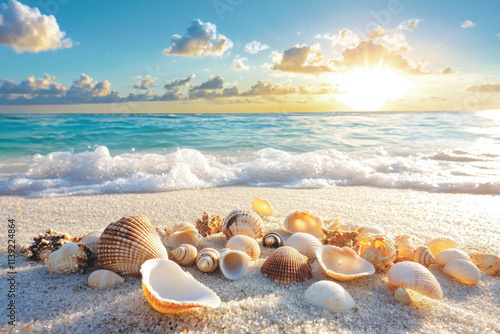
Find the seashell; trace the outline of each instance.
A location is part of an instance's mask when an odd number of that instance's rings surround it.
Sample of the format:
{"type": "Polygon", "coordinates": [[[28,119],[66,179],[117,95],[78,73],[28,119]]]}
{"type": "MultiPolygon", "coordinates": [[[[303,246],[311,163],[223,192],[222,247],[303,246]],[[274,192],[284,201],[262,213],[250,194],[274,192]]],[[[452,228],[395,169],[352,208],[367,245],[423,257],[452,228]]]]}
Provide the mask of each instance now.
{"type": "Polygon", "coordinates": [[[318,249],[322,246],[320,241],[317,238],[310,234],[302,232],[296,232],[289,237],[285,244],[287,246],[293,247],[297,250],[303,255],[304,255],[310,259],[316,259],[316,253],[318,249]]]}
{"type": "Polygon", "coordinates": [[[273,213],[273,209],[267,200],[256,197],[255,197],[252,203],[252,207],[259,215],[263,217],[266,216],[271,216],[273,213]]]}
{"type": "Polygon", "coordinates": [[[28,244],[17,244],[16,242],[15,249],[15,254],[20,254],[25,252],[29,250],[30,245],[28,244]]]}
{"type": "Polygon", "coordinates": [[[433,239],[426,243],[425,246],[429,247],[430,250],[434,257],[436,257],[438,253],[446,249],[453,248],[455,248],[455,242],[451,239],[447,237],[442,236],[433,239]]]}
{"type": "Polygon", "coordinates": [[[221,251],[220,256],[219,265],[222,272],[225,277],[232,280],[237,280],[243,278],[246,274],[249,268],[250,263],[252,259],[248,254],[242,251],[229,249],[226,248],[221,251]]]}
{"type": "Polygon", "coordinates": [[[436,259],[432,254],[430,250],[427,246],[419,246],[415,251],[413,261],[421,264],[427,266],[436,263],[436,259]]]}
{"type": "Polygon", "coordinates": [[[407,305],[411,303],[411,297],[408,292],[404,288],[400,287],[394,292],[394,298],[400,303],[404,305],[407,305]]]}
{"type": "Polygon", "coordinates": [[[442,291],[438,281],[428,269],[422,265],[415,262],[405,261],[394,264],[388,271],[387,274],[388,281],[391,285],[404,288],[405,289],[411,289],[428,297],[436,299],[443,299],[442,291]]]}
{"type": "Polygon", "coordinates": [[[121,275],[138,275],[142,264],[147,260],[157,258],[168,259],[168,255],[157,233],[146,216],[141,215],[130,217],[124,217],[117,221],[108,225],[101,235],[98,246],[98,257],[100,266],[104,269],[110,270],[121,275]]]}
{"type": "Polygon", "coordinates": [[[376,234],[385,234],[385,233],[381,228],[374,226],[361,226],[356,229],[356,230],[358,233],[357,238],[356,236],[356,241],[358,241],[364,237],[364,235],[369,233],[376,234]]]}
{"type": "Polygon", "coordinates": [[[436,257],[436,263],[442,266],[444,266],[450,261],[456,259],[461,259],[468,260],[469,258],[468,254],[458,249],[452,248],[441,251],[436,257]]]}
{"type": "Polygon", "coordinates": [[[183,271],[179,265],[172,261],[165,259],[152,259],[146,261],[142,264],[140,272],[142,275],[142,286],[144,294],[147,300],[154,309],[162,313],[174,313],[193,308],[200,307],[205,307],[216,308],[220,305],[221,301],[215,292],[193,278],[191,274],[183,271]]]}
{"type": "Polygon", "coordinates": [[[125,280],[124,278],[113,272],[105,269],[101,269],[96,271],[89,275],[88,280],[88,285],[93,288],[104,289],[113,287],[123,283],[125,280]]]}
{"type": "Polygon", "coordinates": [[[259,215],[253,211],[243,210],[232,210],[229,214],[225,219],[222,230],[228,240],[235,235],[246,235],[256,239],[263,237],[264,233],[264,227],[263,222],[259,215]]]}
{"type": "Polygon", "coordinates": [[[472,262],[478,266],[478,268],[485,272],[487,274],[493,276],[500,276],[500,258],[498,255],[483,253],[474,253],[470,255],[470,257],[472,262]]]}
{"type": "Polygon", "coordinates": [[[101,230],[95,230],[86,234],[79,242],[84,244],[88,246],[91,249],[92,253],[91,258],[97,258],[98,248],[99,239],[103,231],[101,230]]]}
{"type": "Polygon", "coordinates": [[[481,276],[480,271],[475,264],[470,261],[462,259],[456,259],[452,260],[445,265],[443,269],[443,272],[459,280],[460,282],[471,285],[477,285],[479,281],[481,276]]]}
{"type": "Polygon", "coordinates": [[[181,244],[180,246],[174,249],[171,253],[172,257],[182,265],[187,266],[192,265],[196,260],[198,253],[196,247],[190,244],[181,244]]]}
{"type": "Polygon", "coordinates": [[[308,211],[296,211],[292,213],[286,217],[284,222],[284,226],[288,232],[292,234],[298,232],[303,232],[311,234],[317,238],[323,237],[324,235],[322,228],[324,227],[324,223],[322,219],[318,216],[314,214],[307,210],[308,211]]]}
{"type": "Polygon", "coordinates": [[[39,252],[47,246],[51,246],[54,250],[58,250],[61,246],[67,243],[76,243],[81,239],[77,237],[71,237],[66,233],[61,233],[51,229],[48,229],[45,233],[41,233],[36,237],[33,238],[34,241],[28,250],[32,253],[28,258],[35,261],[40,260],[39,256],[39,252]]]}
{"type": "Polygon", "coordinates": [[[411,245],[410,238],[407,234],[403,234],[403,235],[396,236],[393,240],[393,244],[395,245],[397,253],[396,258],[398,260],[403,261],[401,260],[413,261],[414,258],[415,248],[411,245]]]}
{"type": "Polygon", "coordinates": [[[219,266],[220,254],[216,249],[212,248],[204,248],[198,253],[196,261],[197,265],[197,266],[201,271],[206,272],[211,272],[215,271],[218,267],[219,266]]]}
{"type": "Polygon", "coordinates": [[[384,270],[388,268],[393,262],[396,257],[396,250],[389,239],[383,235],[377,234],[368,233],[357,242],[354,249],[359,253],[357,254],[372,263],[377,270],[384,270]]]}
{"type": "Polygon", "coordinates": [[[163,228],[158,226],[154,226],[154,228],[158,234],[160,238],[161,239],[165,238],[167,234],[166,231],[167,230],[163,228]]]}
{"type": "Polygon", "coordinates": [[[363,258],[357,255],[355,251],[348,247],[341,248],[331,245],[324,245],[318,249],[317,256],[318,263],[328,276],[334,279],[342,281],[350,280],[375,273],[375,269],[373,265],[363,258]]]}
{"type": "Polygon", "coordinates": [[[171,247],[173,249],[178,247],[183,244],[190,244],[197,247],[202,238],[201,234],[199,234],[197,229],[193,225],[189,224],[183,224],[180,228],[176,229],[172,233],[168,233],[162,240],[163,244],[167,247],[171,247]]]}
{"type": "Polygon", "coordinates": [[[86,245],[79,243],[67,243],[60,248],[56,251],[50,254],[46,260],[46,264],[47,270],[51,273],[58,274],[62,274],[75,273],[82,269],[86,267],[88,259],[91,254],[90,249],[86,245]]]}
{"type": "Polygon", "coordinates": [[[350,295],[342,286],[335,282],[323,280],[324,281],[319,281],[311,285],[305,292],[305,300],[312,304],[325,308],[332,312],[338,312],[342,313],[354,307],[355,303],[350,295]]]}
{"type": "Polygon", "coordinates": [[[181,222],[173,225],[169,226],[166,228],[165,229],[165,236],[168,235],[169,235],[187,226],[192,226],[192,224],[183,222],[181,222]]]}
{"type": "Polygon", "coordinates": [[[342,230],[340,225],[336,225],[334,229],[329,229],[321,228],[325,235],[324,243],[332,245],[339,247],[343,247],[345,246],[352,247],[354,243],[354,239],[356,238],[359,233],[355,231],[348,231],[342,230]]]}
{"type": "Polygon", "coordinates": [[[242,251],[251,257],[252,260],[256,260],[260,257],[261,251],[260,247],[257,241],[249,236],[243,235],[236,235],[227,241],[226,248],[242,251]]]}
{"type": "Polygon", "coordinates": [[[38,255],[39,259],[43,262],[48,258],[50,254],[52,254],[55,250],[51,245],[40,248],[38,255]]]}
{"type": "Polygon", "coordinates": [[[284,246],[276,249],[270,254],[261,267],[261,272],[272,281],[282,284],[288,284],[294,282],[301,282],[311,277],[311,268],[307,261],[307,257],[301,254],[294,247],[284,246]]]}
{"type": "Polygon", "coordinates": [[[265,235],[263,239],[263,246],[268,247],[276,248],[280,247],[284,245],[284,241],[281,235],[275,232],[270,232],[265,235]]]}
{"type": "Polygon", "coordinates": [[[214,216],[210,217],[205,211],[201,219],[196,220],[196,229],[197,227],[199,233],[204,237],[206,237],[212,234],[218,233],[222,231],[222,226],[224,219],[219,216],[214,216]]]}

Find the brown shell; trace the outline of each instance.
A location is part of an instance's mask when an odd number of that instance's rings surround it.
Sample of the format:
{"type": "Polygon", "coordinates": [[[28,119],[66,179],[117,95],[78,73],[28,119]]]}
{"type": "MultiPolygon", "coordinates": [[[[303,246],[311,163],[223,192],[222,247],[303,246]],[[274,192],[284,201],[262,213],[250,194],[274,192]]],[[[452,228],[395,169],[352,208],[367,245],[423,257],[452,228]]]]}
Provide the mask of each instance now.
{"type": "Polygon", "coordinates": [[[92,253],[91,258],[97,258],[98,247],[99,239],[102,233],[102,230],[95,230],[86,234],[79,242],[86,245],[87,246],[91,249],[92,253]]]}
{"type": "Polygon", "coordinates": [[[228,240],[235,235],[246,235],[256,239],[264,236],[264,227],[263,222],[259,215],[255,212],[246,210],[232,210],[229,214],[225,219],[222,230],[228,240]]]}
{"type": "Polygon", "coordinates": [[[31,252],[29,259],[39,261],[40,261],[39,252],[43,250],[48,246],[52,247],[54,251],[59,249],[62,246],[67,243],[76,243],[82,238],[76,237],[72,237],[65,233],[61,233],[51,229],[48,229],[45,233],[41,233],[36,237],[33,238],[34,241],[28,250],[31,252]]]}
{"type": "Polygon", "coordinates": [[[307,261],[307,257],[301,254],[295,249],[289,246],[282,246],[272,252],[262,265],[261,272],[272,281],[282,284],[288,284],[294,282],[301,282],[307,279],[311,278],[311,268],[307,261]]]}
{"type": "Polygon", "coordinates": [[[204,237],[221,232],[222,230],[222,226],[224,219],[217,215],[211,216],[206,213],[205,211],[201,219],[196,220],[196,227],[199,233],[204,237]]]}

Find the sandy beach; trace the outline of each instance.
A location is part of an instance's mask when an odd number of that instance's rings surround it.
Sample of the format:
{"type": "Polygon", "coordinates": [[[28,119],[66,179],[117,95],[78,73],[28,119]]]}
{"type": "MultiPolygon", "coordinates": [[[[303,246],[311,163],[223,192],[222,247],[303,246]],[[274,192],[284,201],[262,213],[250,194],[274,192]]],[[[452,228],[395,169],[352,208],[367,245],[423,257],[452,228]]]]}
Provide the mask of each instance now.
{"type": "MultiPolygon", "coordinates": [[[[218,309],[199,308],[175,314],[161,314],[150,306],[143,295],[140,277],[127,277],[124,284],[108,290],[95,290],[87,286],[88,271],[65,275],[50,275],[43,264],[18,256],[15,261],[16,277],[16,326],[8,326],[6,313],[7,269],[7,219],[16,219],[16,243],[30,243],[32,238],[50,228],[79,237],[92,230],[101,229],[124,216],[146,214],[154,224],[165,227],[180,222],[193,222],[205,212],[224,216],[234,209],[250,209],[254,196],[267,199],[274,208],[274,216],[265,219],[266,232],[276,231],[289,238],[283,227],[284,218],[296,209],[309,209],[326,220],[338,217],[343,222],[358,225],[373,225],[381,227],[391,237],[404,233],[415,236],[415,245],[421,245],[435,236],[445,235],[454,239],[460,249],[469,252],[500,253],[500,197],[486,195],[448,194],[362,187],[342,187],[313,190],[300,190],[269,188],[232,187],[140,194],[124,194],[31,199],[5,196],[1,198],[0,213],[4,224],[0,231],[2,274],[2,315],[0,319],[0,332],[98,333],[123,332],[137,333],[148,332],[242,333],[249,332],[280,333],[317,333],[328,332],[351,333],[367,332],[374,333],[500,333],[500,278],[482,274],[478,286],[467,286],[444,274],[441,267],[434,265],[429,268],[440,283],[444,296],[443,300],[434,300],[410,291],[413,301],[407,307],[395,301],[385,280],[385,273],[378,272],[373,275],[347,282],[339,282],[353,297],[356,307],[343,314],[335,314],[304,301],[304,291],[316,281],[330,279],[316,262],[311,262],[313,278],[300,284],[281,285],[271,282],[261,274],[260,267],[271,250],[263,247],[261,258],[253,262],[246,276],[239,281],[229,281],[219,271],[209,274],[200,272],[195,265],[183,268],[198,280],[216,292],[223,301],[218,309]]],[[[222,233],[204,239],[198,248],[207,247],[223,248],[226,240],[222,233]]]]}

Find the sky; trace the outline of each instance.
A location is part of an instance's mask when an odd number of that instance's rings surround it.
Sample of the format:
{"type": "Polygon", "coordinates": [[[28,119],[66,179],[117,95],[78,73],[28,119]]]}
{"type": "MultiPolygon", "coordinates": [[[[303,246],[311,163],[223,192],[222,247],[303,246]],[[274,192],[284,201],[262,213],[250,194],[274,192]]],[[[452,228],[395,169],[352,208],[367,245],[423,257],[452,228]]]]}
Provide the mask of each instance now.
{"type": "Polygon", "coordinates": [[[208,1],[138,1],[12,0],[0,2],[0,113],[31,112],[135,113],[164,112],[283,112],[306,111],[373,111],[483,110],[498,109],[500,105],[500,1],[486,1],[309,1],[212,0],[208,1]]]}

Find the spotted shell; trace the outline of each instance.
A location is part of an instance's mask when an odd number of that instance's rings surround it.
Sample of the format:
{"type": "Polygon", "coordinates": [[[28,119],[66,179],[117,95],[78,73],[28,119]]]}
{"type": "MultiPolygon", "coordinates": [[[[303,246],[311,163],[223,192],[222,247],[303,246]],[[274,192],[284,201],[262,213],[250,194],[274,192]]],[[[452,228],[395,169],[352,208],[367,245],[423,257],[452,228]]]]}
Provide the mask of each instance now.
{"type": "Polygon", "coordinates": [[[263,222],[259,215],[253,211],[243,210],[232,210],[229,214],[225,219],[222,229],[222,231],[228,240],[235,235],[246,235],[256,239],[263,237],[264,233],[264,227],[263,222]]]}
{"type": "Polygon", "coordinates": [[[190,244],[197,247],[202,238],[202,236],[198,231],[194,225],[190,224],[185,224],[171,233],[169,234],[167,231],[167,235],[163,238],[162,242],[166,247],[170,247],[173,249],[178,247],[183,244],[190,244]]]}
{"type": "Polygon", "coordinates": [[[273,214],[273,209],[272,207],[267,200],[256,197],[255,197],[252,203],[252,207],[261,217],[270,216],[273,214]]]}
{"type": "Polygon", "coordinates": [[[93,288],[104,289],[113,287],[123,283],[125,280],[124,278],[113,272],[105,269],[101,269],[96,271],[89,275],[88,280],[88,285],[93,288]]]}
{"type": "Polygon", "coordinates": [[[301,282],[311,277],[311,268],[307,261],[307,257],[301,254],[294,248],[287,246],[283,246],[273,251],[264,262],[261,268],[261,273],[272,281],[282,284],[288,284],[294,282],[301,282]]]}
{"type": "Polygon", "coordinates": [[[318,216],[311,212],[307,210],[305,211],[296,211],[292,213],[286,217],[284,222],[284,226],[287,231],[292,234],[298,232],[303,232],[311,234],[317,238],[323,237],[324,235],[322,228],[324,227],[324,223],[322,219],[318,216]]]}
{"type": "Polygon", "coordinates": [[[50,254],[46,260],[46,264],[47,270],[51,273],[58,274],[62,274],[75,273],[84,268],[87,267],[88,262],[88,258],[91,253],[90,249],[86,245],[79,243],[67,243],[60,248],[56,251],[50,254]]]}
{"type": "Polygon", "coordinates": [[[197,266],[201,271],[206,272],[211,272],[215,271],[218,267],[219,266],[220,252],[213,248],[204,248],[198,253],[196,261],[197,265],[197,266]]]}
{"type": "Polygon", "coordinates": [[[310,259],[316,259],[316,253],[318,249],[322,246],[320,241],[312,235],[308,233],[300,232],[296,232],[289,237],[284,245],[292,247],[298,250],[301,254],[306,256],[310,259]]]}
{"type": "Polygon", "coordinates": [[[190,244],[181,244],[180,246],[172,250],[171,255],[174,259],[180,263],[181,265],[186,266],[192,265],[196,260],[198,253],[196,247],[190,244]]]}
{"type": "Polygon", "coordinates": [[[252,260],[250,256],[244,252],[236,250],[225,248],[220,253],[219,266],[224,276],[229,279],[233,280],[237,280],[243,278],[246,274],[249,268],[251,260],[252,260]]]}
{"type": "Polygon", "coordinates": [[[442,299],[443,295],[439,283],[432,273],[424,266],[415,262],[405,261],[394,264],[387,272],[387,276],[389,284],[406,289],[410,289],[431,298],[438,299],[442,299]]]}
{"type": "Polygon", "coordinates": [[[346,281],[373,274],[375,273],[375,269],[373,265],[363,258],[357,255],[355,251],[348,247],[341,248],[331,245],[324,245],[318,249],[317,256],[318,263],[326,274],[331,278],[342,281],[346,281]]]}
{"type": "Polygon", "coordinates": [[[395,300],[404,305],[407,305],[411,303],[411,297],[408,292],[408,291],[401,287],[398,287],[394,293],[394,296],[395,300]]]}
{"type": "Polygon", "coordinates": [[[478,266],[478,268],[485,272],[487,274],[493,276],[500,276],[500,258],[498,255],[483,253],[474,253],[470,255],[471,261],[478,266]]]}
{"type": "Polygon", "coordinates": [[[395,245],[397,252],[396,259],[399,260],[408,260],[413,261],[414,257],[415,249],[412,245],[410,240],[410,236],[406,234],[401,235],[397,236],[393,239],[393,244],[395,245]]]}
{"type": "Polygon", "coordinates": [[[433,239],[426,243],[425,246],[429,247],[430,250],[434,257],[436,257],[439,253],[440,252],[446,249],[452,248],[456,248],[456,242],[451,239],[447,237],[442,236],[433,239]]]}
{"type": "Polygon", "coordinates": [[[252,260],[256,260],[260,257],[261,251],[260,247],[257,241],[249,236],[243,235],[234,235],[226,244],[226,248],[242,251],[249,255],[252,260]]]}
{"type": "Polygon", "coordinates": [[[385,235],[368,233],[366,234],[356,243],[355,248],[359,256],[360,256],[367,260],[374,265],[375,269],[380,270],[385,270],[391,266],[396,257],[396,250],[391,241],[387,237],[383,236],[385,235]]]}
{"type": "Polygon", "coordinates": [[[481,276],[480,274],[480,270],[470,261],[462,259],[455,259],[447,263],[443,268],[443,272],[455,278],[461,282],[466,284],[473,285],[477,285],[479,281],[481,276]]]}
{"type": "Polygon", "coordinates": [[[332,312],[337,312],[342,313],[354,307],[355,303],[350,295],[342,286],[335,282],[323,280],[324,281],[319,281],[311,285],[305,292],[305,300],[312,304],[325,308],[332,312]]]}
{"type": "Polygon", "coordinates": [[[92,253],[91,258],[97,258],[98,251],[98,247],[99,239],[103,231],[101,230],[95,230],[86,234],[79,242],[84,244],[88,246],[91,249],[92,253]]]}
{"type": "Polygon", "coordinates": [[[425,266],[427,266],[436,263],[436,259],[432,254],[430,250],[427,246],[419,246],[415,251],[413,261],[421,264],[425,266]]]}
{"type": "Polygon", "coordinates": [[[436,263],[442,266],[444,266],[450,261],[456,259],[461,259],[468,260],[470,256],[466,253],[458,249],[452,248],[441,251],[436,257],[436,263]]]}
{"type": "Polygon", "coordinates": [[[282,236],[279,234],[275,232],[270,232],[265,235],[263,239],[263,246],[267,247],[276,248],[280,247],[284,245],[284,241],[282,236]]]}

